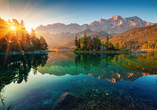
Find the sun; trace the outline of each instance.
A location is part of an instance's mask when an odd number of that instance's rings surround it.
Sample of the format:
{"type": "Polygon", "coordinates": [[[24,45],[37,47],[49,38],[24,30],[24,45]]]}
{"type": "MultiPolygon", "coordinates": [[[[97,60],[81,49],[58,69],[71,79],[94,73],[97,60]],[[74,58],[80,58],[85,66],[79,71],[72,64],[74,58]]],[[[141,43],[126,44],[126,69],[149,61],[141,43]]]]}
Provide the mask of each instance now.
{"type": "Polygon", "coordinates": [[[28,33],[31,33],[31,29],[27,29],[28,33]]]}
{"type": "Polygon", "coordinates": [[[30,33],[31,33],[32,29],[31,27],[26,27],[27,32],[30,33]]]}
{"type": "Polygon", "coordinates": [[[9,27],[13,30],[15,30],[15,26],[13,26],[9,27]]]}

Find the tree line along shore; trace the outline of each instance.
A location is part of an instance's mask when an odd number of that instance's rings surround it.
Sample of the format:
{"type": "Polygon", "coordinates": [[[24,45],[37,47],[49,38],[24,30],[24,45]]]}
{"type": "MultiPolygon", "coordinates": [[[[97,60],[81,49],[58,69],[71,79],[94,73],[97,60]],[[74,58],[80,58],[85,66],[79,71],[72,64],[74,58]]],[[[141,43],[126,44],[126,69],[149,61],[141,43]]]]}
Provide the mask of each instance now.
{"type": "Polygon", "coordinates": [[[48,46],[44,37],[40,36],[40,38],[38,38],[35,36],[35,32],[32,28],[32,30],[29,34],[27,31],[25,27],[24,21],[22,19],[21,22],[19,22],[15,19],[12,19],[12,21],[9,20],[8,22],[0,18],[0,53],[3,54],[16,54],[25,53],[29,54],[34,53],[46,52],[48,48],[48,46]]]}

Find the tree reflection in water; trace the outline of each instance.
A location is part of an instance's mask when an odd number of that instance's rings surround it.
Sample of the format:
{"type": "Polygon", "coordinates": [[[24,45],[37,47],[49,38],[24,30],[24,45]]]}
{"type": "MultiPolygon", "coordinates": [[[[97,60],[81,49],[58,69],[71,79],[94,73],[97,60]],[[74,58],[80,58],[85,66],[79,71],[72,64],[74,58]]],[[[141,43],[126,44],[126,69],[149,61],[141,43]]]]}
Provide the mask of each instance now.
{"type": "Polygon", "coordinates": [[[89,54],[85,53],[87,54],[76,54],[75,61],[76,67],[82,66],[80,67],[82,67],[87,71],[94,68],[99,72],[92,71],[94,72],[88,74],[94,77],[98,77],[100,79],[107,79],[112,82],[115,83],[121,80],[126,80],[133,81],[140,77],[151,74],[157,74],[157,69],[156,64],[157,66],[157,60],[156,58],[157,54],[152,53],[136,55],[124,54],[119,55],[113,54],[89,54]]]}
{"type": "Polygon", "coordinates": [[[85,54],[76,54],[77,56],[76,55],[75,60],[76,68],[78,65],[82,65],[80,66],[84,67],[85,70],[88,70],[92,68],[90,67],[96,67],[97,68],[102,61],[106,63],[105,67],[106,66],[108,69],[108,62],[112,60],[115,56],[115,54],[107,54],[109,55],[105,54],[91,54],[87,53],[85,54]]]}
{"type": "Polygon", "coordinates": [[[3,105],[3,109],[4,109],[4,105],[3,101],[4,99],[2,95],[3,91],[4,93],[3,89],[5,86],[6,85],[10,84],[12,82],[17,82],[18,84],[22,82],[23,81],[27,82],[28,78],[28,75],[31,70],[32,67],[34,71],[34,74],[38,73],[37,72],[37,67],[39,66],[43,66],[45,65],[48,58],[48,54],[47,53],[45,54],[28,55],[22,56],[24,55],[8,55],[6,61],[5,60],[5,56],[3,55],[0,56],[0,98],[3,105]],[[4,64],[5,61],[5,66],[4,64]]]}

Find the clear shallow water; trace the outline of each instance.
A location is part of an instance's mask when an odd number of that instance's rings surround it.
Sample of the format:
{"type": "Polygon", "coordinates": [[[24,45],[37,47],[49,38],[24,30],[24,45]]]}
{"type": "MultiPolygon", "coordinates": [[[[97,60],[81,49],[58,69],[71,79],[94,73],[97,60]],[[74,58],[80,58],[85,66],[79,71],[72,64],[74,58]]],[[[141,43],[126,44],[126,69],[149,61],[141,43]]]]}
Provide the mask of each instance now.
{"type": "MultiPolygon", "coordinates": [[[[81,98],[82,100],[75,109],[124,109],[122,108],[133,110],[131,109],[153,110],[157,109],[157,75],[157,53],[150,53],[142,55],[117,55],[109,54],[111,55],[101,54],[80,54],[76,55],[71,53],[50,53],[47,55],[42,55],[20,56],[16,56],[8,57],[5,64],[1,63],[1,75],[5,76],[10,77],[9,79],[3,78],[0,79],[1,83],[1,96],[4,100],[5,108],[11,103],[15,104],[14,105],[13,110],[51,110],[56,100],[65,92],[69,92],[81,98]]],[[[3,63],[3,56],[0,57],[3,63]]]]}

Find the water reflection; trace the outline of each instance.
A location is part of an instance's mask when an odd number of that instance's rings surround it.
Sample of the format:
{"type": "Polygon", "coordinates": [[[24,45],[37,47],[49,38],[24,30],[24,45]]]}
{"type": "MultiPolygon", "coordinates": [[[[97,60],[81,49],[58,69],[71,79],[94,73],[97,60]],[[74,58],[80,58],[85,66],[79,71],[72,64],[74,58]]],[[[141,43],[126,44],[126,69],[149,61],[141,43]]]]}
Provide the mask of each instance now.
{"type": "Polygon", "coordinates": [[[73,93],[81,97],[83,101],[79,105],[79,109],[93,109],[91,110],[100,109],[112,109],[110,110],[119,109],[140,109],[145,110],[157,108],[156,103],[157,96],[156,95],[156,77],[150,74],[156,74],[157,68],[155,65],[157,64],[157,57],[155,53],[153,54],[149,53],[144,55],[116,54],[84,54],[62,53],[51,53],[48,55],[34,55],[24,57],[22,56],[13,56],[9,57],[5,66],[1,62],[1,71],[3,71],[3,76],[5,75],[13,78],[6,80],[7,79],[0,80],[6,85],[10,84],[6,89],[5,96],[7,96],[7,101],[5,103],[9,104],[9,101],[16,101],[14,110],[21,110],[19,109],[30,110],[50,110],[55,102],[63,93],[68,92],[73,93]],[[21,84],[16,84],[10,83],[13,81],[21,84]],[[12,87],[15,89],[13,94],[12,91],[12,87]],[[146,75],[150,75],[151,76],[141,77],[146,75]],[[28,73],[31,74],[28,78],[28,73]],[[20,83],[25,81],[26,83],[20,83]],[[32,74],[32,69],[34,71],[32,74]],[[29,72],[31,68],[31,72],[29,72]]]}
{"type": "Polygon", "coordinates": [[[150,53],[146,54],[135,55],[125,54],[88,54],[90,53],[82,54],[72,54],[68,53],[70,54],[61,54],[53,55],[53,60],[51,56],[50,58],[51,62],[47,63],[44,67],[38,67],[39,72],[41,72],[43,74],[48,73],[52,75],[55,75],[60,76],[68,74],[73,75],[77,75],[81,74],[90,75],[94,77],[95,78],[103,79],[107,79],[112,82],[115,83],[121,80],[124,80],[133,81],[140,77],[145,76],[151,74],[155,74],[157,73],[157,69],[156,64],[157,66],[157,60],[156,58],[157,54],[150,53]]]}
{"type": "MultiPolygon", "coordinates": [[[[37,67],[41,65],[43,67],[45,65],[48,58],[48,54],[41,54],[39,55],[28,55],[24,56],[20,55],[14,55],[8,56],[5,62],[5,65],[4,62],[5,56],[0,56],[0,92],[2,92],[2,90],[5,86],[6,85],[10,84],[12,82],[17,82],[19,84],[23,81],[27,82],[28,80],[28,74],[30,71],[32,67],[34,71],[34,74],[38,73],[37,72],[37,67]]],[[[3,100],[2,94],[0,94],[0,98],[3,104],[3,102],[4,98],[3,100]]]]}
{"type": "Polygon", "coordinates": [[[100,65],[101,61],[103,61],[107,64],[105,64],[107,69],[108,67],[108,62],[112,60],[115,56],[116,55],[109,54],[111,55],[103,54],[76,54],[77,56],[76,55],[75,60],[76,68],[78,65],[82,65],[80,66],[84,67],[85,70],[89,70],[93,67],[97,67],[96,68],[100,65]]]}
{"type": "Polygon", "coordinates": [[[121,66],[127,69],[135,71],[139,71],[152,74],[157,74],[157,66],[156,68],[157,62],[157,53],[146,53],[148,54],[132,55],[119,55],[118,58],[118,62],[114,61],[117,59],[114,59],[113,63],[117,65],[121,66]]]}

